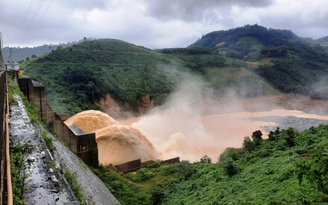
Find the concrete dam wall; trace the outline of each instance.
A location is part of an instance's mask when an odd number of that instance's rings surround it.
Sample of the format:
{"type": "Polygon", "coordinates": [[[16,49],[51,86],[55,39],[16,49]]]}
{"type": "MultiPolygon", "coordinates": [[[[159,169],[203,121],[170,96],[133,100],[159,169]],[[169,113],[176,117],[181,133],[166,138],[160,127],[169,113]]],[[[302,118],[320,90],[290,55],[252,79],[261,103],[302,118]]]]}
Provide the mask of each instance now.
{"type": "Polygon", "coordinates": [[[56,114],[50,106],[46,103],[45,96],[45,86],[42,85],[34,81],[28,76],[23,76],[19,78],[18,82],[20,89],[30,102],[38,108],[38,113],[43,122],[61,139],[66,143],[68,147],[88,165],[98,165],[97,144],[96,142],[95,133],[85,133],[77,132],[72,128],[68,127],[63,121],[67,119],[67,115],[60,115],[56,114]]]}

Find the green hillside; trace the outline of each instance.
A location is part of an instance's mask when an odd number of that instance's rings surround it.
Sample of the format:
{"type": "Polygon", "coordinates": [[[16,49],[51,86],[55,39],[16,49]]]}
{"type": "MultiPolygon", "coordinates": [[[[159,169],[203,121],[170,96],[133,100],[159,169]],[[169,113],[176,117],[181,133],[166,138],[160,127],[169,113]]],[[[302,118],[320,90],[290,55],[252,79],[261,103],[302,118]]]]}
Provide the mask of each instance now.
{"type": "Polygon", "coordinates": [[[86,41],[68,48],[58,49],[41,57],[33,59],[27,62],[22,66],[25,70],[25,73],[47,86],[47,97],[50,104],[54,107],[57,112],[66,112],[72,114],[83,110],[92,108],[93,104],[108,92],[118,101],[125,105],[127,109],[135,109],[138,105],[138,101],[144,94],[149,93],[155,101],[155,103],[161,103],[165,98],[173,89],[177,79],[179,76],[174,68],[178,66],[177,63],[159,54],[148,49],[130,44],[122,41],[111,39],[101,39],[103,40],[86,41]]]}
{"type": "Polygon", "coordinates": [[[268,47],[273,47],[278,46],[284,44],[288,42],[294,42],[302,40],[291,32],[286,30],[270,29],[257,25],[245,25],[247,26],[232,29],[225,31],[214,31],[205,35],[200,39],[188,47],[192,47],[190,48],[199,47],[207,48],[213,52],[226,51],[228,56],[239,58],[250,59],[254,59],[259,56],[256,53],[260,52],[263,48],[268,47]]]}
{"type": "Polygon", "coordinates": [[[256,131],[249,137],[245,137],[242,148],[227,148],[218,159],[211,159],[206,156],[202,157],[198,162],[192,163],[185,161],[175,164],[163,164],[159,162],[143,167],[135,173],[120,174],[114,171],[107,171],[101,168],[93,169],[96,174],[105,182],[113,194],[119,199],[122,204],[164,204],[168,205],[185,204],[191,205],[226,204],[321,204],[328,204],[328,160],[327,156],[328,150],[328,125],[316,127],[298,133],[292,128],[270,132],[268,139],[262,139],[261,131],[256,131]]]}
{"type": "Polygon", "coordinates": [[[320,38],[316,40],[315,39],[315,43],[317,43],[324,47],[326,50],[327,52],[328,50],[328,36],[320,38]]]}
{"type": "Polygon", "coordinates": [[[21,66],[25,69],[25,73],[46,86],[47,100],[57,113],[67,113],[71,115],[86,109],[97,109],[94,104],[108,93],[118,102],[122,105],[122,109],[129,111],[137,111],[142,96],[149,93],[155,104],[159,105],[165,101],[168,95],[176,89],[176,85],[184,78],[186,73],[201,76],[209,87],[213,87],[221,94],[225,87],[234,87],[239,96],[255,96],[277,92],[251,69],[244,69],[247,65],[244,61],[216,55],[206,51],[191,48],[181,49],[165,49],[154,51],[119,40],[109,39],[102,39],[83,42],[66,48],[58,49],[48,54],[27,61],[21,66]],[[242,89],[250,85],[253,89],[244,90],[242,89]]]}
{"type": "Polygon", "coordinates": [[[326,98],[328,93],[322,89],[313,89],[313,84],[320,81],[325,81],[328,73],[328,54],[325,49],[326,44],[325,37],[316,41],[311,41],[297,36],[290,31],[286,30],[270,29],[257,25],[246,25],[246,26],[225,31],[215,31],[205,35],[201,39],[188,47],[193,48],[200,48],[205,49],[223,56],[231,57],[246,61],[259,62],[264,59],[269,59],[272,64],[260,65],[254,72],[262,77],[275,88],[283,92],[304,94],[314,96],[312,97],[326,98]]]}
{"type": "Polygon", "coordinates": [[[114,39],[86,40],[66,48],[60,48],[42,56],[31,59],[22,64],[26,74],[47,86],[47,100],[57,113],[67,113],[71,115],[86,109],[99,109],[94,105],[108,93],[120,104],[123,110],[137,112],[143,96],[147,94],[154,100],[155,106],[162,104],[170,93],[176,90],[176,86],[184,77],[184,73],[200,76],[208,87],[213,88],[215,96],[221,96],[228,88],[241,97],[251,97],[282,92],[303,94],[318,98],[328,98],[328,93],[325,83],[328,75],[328,54],[325,50],[325,38],[315,41],[299,37],[288,30],[270,29],[257,25],[248,25],[243,27],[222,31],[215,31],[205,35],[187,48],[171,48],[152,50],[114,39]]]}

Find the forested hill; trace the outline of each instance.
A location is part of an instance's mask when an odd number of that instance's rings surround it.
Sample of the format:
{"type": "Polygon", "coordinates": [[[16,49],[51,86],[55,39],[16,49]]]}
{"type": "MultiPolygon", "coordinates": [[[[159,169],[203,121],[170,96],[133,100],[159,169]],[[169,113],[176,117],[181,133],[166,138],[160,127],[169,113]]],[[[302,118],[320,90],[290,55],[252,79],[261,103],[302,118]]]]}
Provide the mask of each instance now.
{"type": "Polygon", "coordinates": [[[163,55],[145,48],[122,41],[113,39],[102,39],[96,40],[86,41],[66,48],[58,49],[46,55],[31,60],[22,65],[26,74],[47,86],[47,96],[50,104],[55,108],[56,112],[74,114],[86,109],[95,108],[94,103],[105,97],[107,92],[127,110],[136,110],[141,98],[146,94],[150,94],[151,98],[158,104],[171,92],[174,86],[176,76],[173,70],[168,73],[168,66],[177,67],[178,64],[163,55]]]}
{"type": "Polygon", "coordinates": [[[188,47],[193,48],[202,48],[218,54],[247,61],[257,62],[261,59],[268,59],[273,64],[260,65],[256,73],[266,79],[273,86],[283,92],[289,92],[311,95],[314,97],[322,97],[327,98],[327,94],[322,87],[322,84],[317,82],[326,82],[328,69],[327,37],[315,40],[299,37],[290,31],[277,29],[270,29],[257,25],[246,25],[246,26],[225,31],[215,31],[207,34],[193,44],[188,47]]]}
{"type": "Polygon", "coordinates": [[[324,37],[316,40],[313,40],[309,38],[303,38],[298,36],[289,30],[266,28],[261,26],[257,25],[248,25],[224,31],[214,31],[202,36],[202,38],[197,41],[189,46],[189,47],[193,48],[197,47],[206,48],[213,52],[227,51],[226,55],[230,55],[237,58],[251,59],[255,59],[261,57],[261,51],[265,48],[270,48],[279,46],[287,44],[296,44],[310,47],[318,51],[324,51],[324,47],[327,46],[328,37],[324,37]]]}
{"type": "Polygon", "coordinates": [[[248,25],[243,27],[222,31],[215,31],[205,35],[195,43],[186,48],[172,48],[153,50],[131,44],[123,41],[112,39],[86,40],[66,48],[59,48],[47,54],[26,61],[21,65],[26,74],[47,86],[47,96],[49,104],[59,113],[66,113],[73,114],[86,109],[95,108],[95,102],[105,98],[108,93],[121,105],[121,109],[138,113],[140,107],[144,106],[143,98],[148,95],[148,104],[159,105],[164,102],[169,94],[174,91],[186,72],[201,77],[208,86],[219,96],[228,88],[241,97],[251,97],[281,92],[306,94],[318,98],[328,98],[328,93],[325,84],[328,72],[328,63],[327,42],[325,38],[314,40],[299,37],[290,31],[264,28],[258,25],[248,25]]]}

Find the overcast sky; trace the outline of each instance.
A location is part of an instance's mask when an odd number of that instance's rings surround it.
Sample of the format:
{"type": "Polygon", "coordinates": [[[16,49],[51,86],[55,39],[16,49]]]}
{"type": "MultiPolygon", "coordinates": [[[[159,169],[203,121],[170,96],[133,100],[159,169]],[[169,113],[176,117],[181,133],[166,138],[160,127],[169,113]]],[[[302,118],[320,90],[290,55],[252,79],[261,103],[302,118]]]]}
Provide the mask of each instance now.
{"type": "Polygon", "coordinates": [[[196,41],[203,35],[213,31],[230,29],[248,24],[258,24],[266,27],[291,30],[298,35],[304,37],[318,38],[328,36],[328,0],[1,0],[0,11],[0,29],[2,33],[4,46],[32,46],[63,43],[80,40],[84,38],[114,38],[150,48],[185,47],[196,41]]]}

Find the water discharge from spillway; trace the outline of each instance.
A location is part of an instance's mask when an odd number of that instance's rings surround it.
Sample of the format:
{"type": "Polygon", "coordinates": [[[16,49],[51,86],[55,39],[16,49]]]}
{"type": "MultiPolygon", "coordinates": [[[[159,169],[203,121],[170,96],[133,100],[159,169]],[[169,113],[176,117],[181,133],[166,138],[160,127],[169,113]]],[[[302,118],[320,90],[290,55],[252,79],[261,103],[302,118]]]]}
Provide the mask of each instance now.
{"type": "Polygon", "coordinates": [[[305,129],[309,128],[313,125],[318,125],[328,120],[328,116],[324,116],[312,114],[308,114],[301,111],[280,109],[274,109],[269,111],[247,112],[246,111],[221,114],[209,114],[196,117],[189,116],[187,117],[171,115],[165,117],[165,113],[160,114],[156,114],[120,122],[137,128],[149,138],[162,158],[165,159],[176,156],[193,161],[199,160],[202,156],[207,155],[216,160],[226,147],[241,147],[245,136],[250,136],[256,130],[261,130],[264,135],[264,139],[267,135],[267,130],[269,126],[273,132],[278,125],[277,118],[286,126],[281,126],[282,128],[293,127],[298,124],[301,124],[300,129],[305,129]],[[307,119],[315,119],[315,123],[309,124],[307,119]],[[286,121],[292,117],[291,122],[286,121]],[[269,118],[274,116],[274,119],[269,118]]]}
{"type": "Polygon", "coordinates": [[[106,114],[99,111],[85,111],[74,116],[65,122],[67,125],[74,124],[85,132],[95,132],[98,146],[99,158],[100,163],[104,165],[112,164],[114,165],[137,159],[144,161],[159,159],[167,159],[178,156],[182,159],[186,160],[195,161],[199,160],[203,155],[209,155],[215,162],[223,150],[228,147],[241,147],[245,136],[250,136],[254,130],[261,130],[265,135],[267,132],[266,128],[271,126],[273,131],[278,124],[269,117],[277,117],[281,120],[289,117],[293,117],[291,124],[286,124],[286,128],[298,124],[302,124],[302,129],[308,128],[313,125],[308,123],[308,121],[294,119],[314,119],[318,120],[318,125],[323,122],[328,120],[328,116],[304,113],[304,112],[296,110],[276,109],[252,112],[248,111],[241,111],[222,113],[215,113],[201,114],[194,110],[182,110],[169,108],[167,109],[155,110],[147,115],[118,122],[106,114]]]}
{"type": "Polygon", "coordinates": [[[99,153],[99,161],[103,164],[118,164],[126,162],[133,160],[140,159],[144,162],[149,160],[153,160],[157,158],[157,155],[155,149],[150,141],[138,130],[132,127],[123,125],[114,125],[97,130],[96,133],[97,141],[99,153]]]}
{"type": "Polygon", "coordinates": [[[324,116],[328,111],[328,102],[313,100],[305,96],[295,95],[276,95],[253,98],[239,98],[234,91],[227,90],[218,100],[211,90],[198,78],[188,76],[181,81],[176,91],[168,96],[167,101],[159,107],[154,108],[146,115],[136,118],[131,118],[126,120],[116,121],[108,115],[99,111],[85,111],[76,115],[64,122],[69,125],[73,123],[85,132],[95,132],[98,145],[99,160],[103,165],[124,163],[131,160],[139,159],[143,161],[159,159],[168,159],[174,157],[179,157],[183,160],[197,161],[203,156],[208,154],[215,162],[226,147],[241,147],[245,136],[251,136],[252,132],[260,129],[263,133],[265,138],[269,127],[273,132],[277,125],[281,128],[296,127],[302,130],[321,124],[327,124],[328,116],[324,116]],[[306,113],[298,110],[305,110],[310,113],[319,113],[320,115],[306,113]]]}
{"type": "Polygon", "coordinates": [[[66,125],[70,126],[73,124],[80,128],[84,133],[92,132],[96,132],[96,138],[98,149],[99,158],[99,162],[104,165],[108,165],[110,164],[115,165],[138,159],[140,159],[143,161],[153,160],[157,158],[157,153],[151,142],[138,130],[130,126],[120,125],[116,120],[112,118],[108,115],[100,111],[88,110],[89,111],[84,111],[77,114],[65,121],[66,125]]]}

